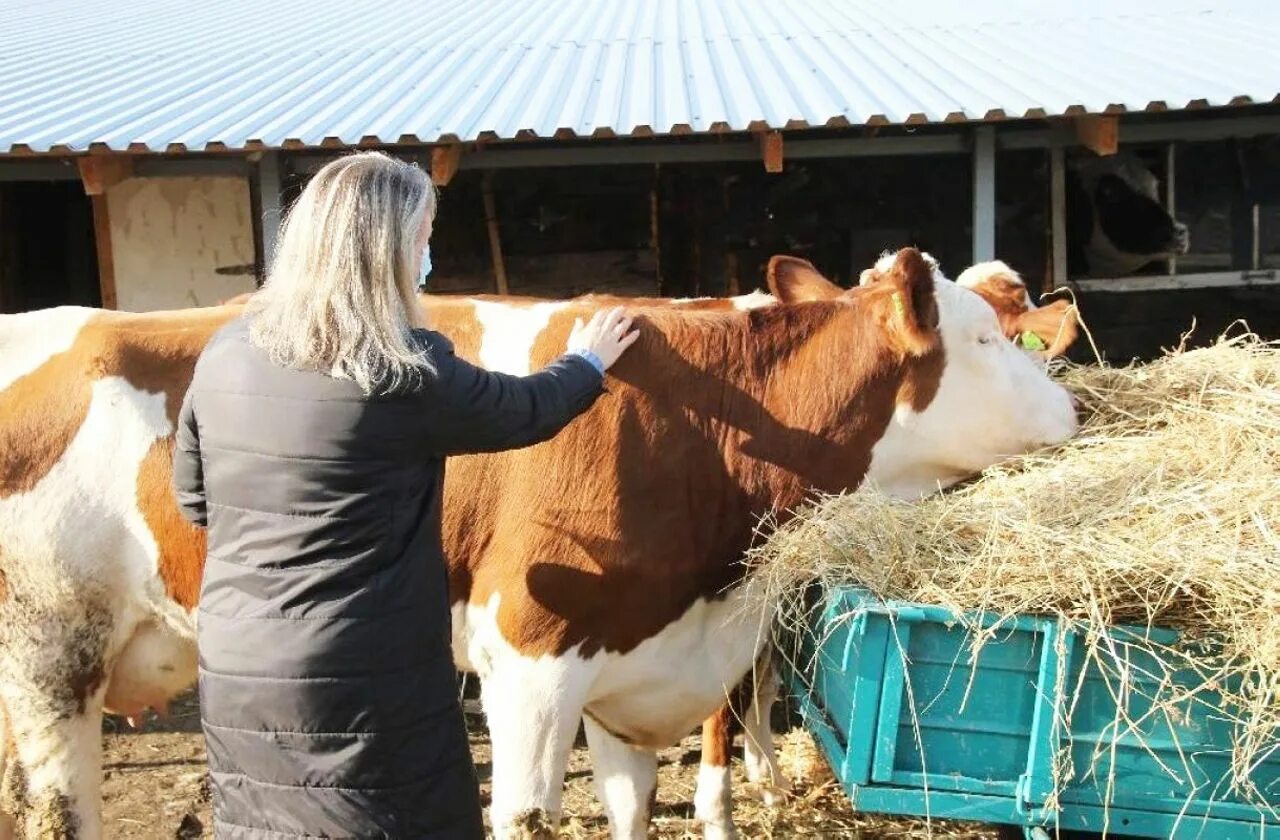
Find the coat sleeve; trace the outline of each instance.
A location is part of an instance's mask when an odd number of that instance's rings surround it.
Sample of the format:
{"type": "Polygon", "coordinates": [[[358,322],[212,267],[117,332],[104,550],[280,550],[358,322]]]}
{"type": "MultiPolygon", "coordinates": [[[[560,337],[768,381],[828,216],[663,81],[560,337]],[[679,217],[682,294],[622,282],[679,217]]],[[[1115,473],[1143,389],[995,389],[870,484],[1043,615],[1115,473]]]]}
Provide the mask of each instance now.
{"type": "Polygon", "coordinates": [[[502,451],[529,446],[551,438],[594,403],[603,390],[603,376],[591,362],[578,355],[564,354],[542,370],[524,377],[486,371],[455,356],[451,343],[437,334],[427,342],[436,371],[430,393],[427,429],[429,447],[434,454],[446,455],[502,451]]]}
{"type": "Polygon", "coordinates": [[[198,428],[193,407],[194,388],[189,388],[184,398],[178,418],[173,463],[173,487],[180,510],[185,518],[202,528],[207,525],[207,514],[198,428]]]}

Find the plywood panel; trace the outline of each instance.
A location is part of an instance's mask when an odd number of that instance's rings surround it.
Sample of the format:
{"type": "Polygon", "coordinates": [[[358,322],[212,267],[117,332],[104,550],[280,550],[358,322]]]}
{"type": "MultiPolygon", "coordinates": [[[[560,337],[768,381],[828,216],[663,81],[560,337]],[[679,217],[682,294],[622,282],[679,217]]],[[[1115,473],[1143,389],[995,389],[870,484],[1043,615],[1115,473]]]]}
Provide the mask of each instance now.
{"type": "Polygon", "coordinates": [[[139,311],[210,305],[256,287],[252,269],[255,259],[248,181],[237,177],[182,177],[178,178],[133,178],[111,187],[107,193],[117,306],[122,310],[139,311]]]}

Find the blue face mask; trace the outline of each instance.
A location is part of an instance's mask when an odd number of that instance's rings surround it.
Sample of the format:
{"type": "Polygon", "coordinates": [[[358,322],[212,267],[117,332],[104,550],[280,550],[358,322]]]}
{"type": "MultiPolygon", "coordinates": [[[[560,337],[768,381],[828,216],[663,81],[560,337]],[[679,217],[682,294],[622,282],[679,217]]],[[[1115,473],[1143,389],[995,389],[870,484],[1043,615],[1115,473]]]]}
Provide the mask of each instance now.
{"type": "Polygon", "coordinates": [[[421,260],[421,274],[419,282],[419,289],[424,289],[427,284],[427,279],[432,270],[430,251],[429,243],[424,249],[421,260]]]}

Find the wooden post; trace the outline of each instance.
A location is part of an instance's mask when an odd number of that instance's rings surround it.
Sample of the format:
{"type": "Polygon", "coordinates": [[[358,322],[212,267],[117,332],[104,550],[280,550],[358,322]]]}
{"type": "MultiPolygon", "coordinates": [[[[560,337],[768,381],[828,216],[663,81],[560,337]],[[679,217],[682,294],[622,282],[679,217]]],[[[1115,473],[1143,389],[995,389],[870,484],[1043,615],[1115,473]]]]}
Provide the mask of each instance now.
{"type": "MultiPolygon", "coordinates": [[[[1166,206],[1170,217],[1176,219],[1176,194],[1175,190],[1176,176],[1176,145],[1171,142],[1167,145],[1166,156],[1166,206]]],[[[1177,275],[1177,255],[1169,257],[1167,264],[1169,275],[1177,275]]]]}
{"type": "Polygon", "coordinates": [[[1251,269],[1257,271],[1261,269],[1261,255],[1260,204],[1256,200],[1252,205],[1252,236],[1251,269]]]}
{"type": "Polygon", "coordinates": [[[784,161],[783,138],[780,132],[775,130],[758,135],[761,146],[761,152],[766,172],[773,174],[784,172],[784,161]]]}
{"type": "Polygon", "coordinates": [[[462,145],[454,143],[448,145],[432,147],[431,154],[430,173],[432,181],[436,186],[441,187],[448,185],[456,174],[458,170],[462,151],[462,145]]]}
{"type": "Polygon", "coordinates": [[[99,277],[101,304],[104,309],[118,309],[118,297],[115,279],[107,194],[91,195],[96,253],[99,277]]]}
{"type": "Polygon", "coordinates": [[[133,168],[131,158],[114,156],[88,156],[77,159],[79,170],[86,195],[90,197],[93,216],[95,245],[98,267],[101,303],[103,309],[118,309],[118,294],[115,280],[108,198],[108,189],[132,176],[133,168]]]}
{"type": "Polygon", "coordinates": [[[996,171],[995,148],[995,129],[991,126],[980,126],[975,130],[973,156],[973,199],[972,262],[977,263],[995,259],[995,187],[996,171]]]}
{"type": "Polygon", "coordinates": [[[726,255],[726,267],[727,277],[726,292],[728,296],[732,297],[741,294],[741,288],[739,276],[739,259],[736,252],[730,251],[726,255]]]}
{"type": "Polygon", "coordinates": [[[692,241],[691,245],[692,281],[692,295],[696,297],[703,295],[703,285],[702,281],[703,269],[702,261],[703,203],[701,192],[694,192],[693,200],[692,241]]]}
{"type": "Polygon", "coordinates": [[[492,185],[492,176],[486,172],[482,179],[482,193],[484,212],[494,271],[497,293],[501,295],[509,295],[508,282],[501,245],[494,195],[492,185]]]}
{"type": "Polygon", "coordinates": [[[10,230],[6,218],[5,192],[0,184],[0,314],[9,314],[17,311],[19,306],[9,265],[11,258],[10,254],[12,237],[8,234],[10,230]]]}
{"type": "MultiPolygon", "coordinates": [[[[739,266],[738,254],[728,247],[725,255],[726,277],[726,295],[731,296],[736,296],[740,294],[739,266]]],[[[727,218],[730,210],[729,180],[721,177],[722,189],[722,208],[727,218]]]]}
{"type": "Polygon", "coordinates": [[[664,286],[662,270],[662,254],[660,228],[660,203],[659,190],[661,173],[660,164],[655,164],[653,181],[650,192],[650,245],[655,262],[655,271],[656,293],[661,297],[664,293],[664,286]]]}
{"type": "Polygon", "coordinates": [[[1066,212],[1065,153],[1061,146],[1054,146],[1050,151],[1050,190],[1052,267],[1051,284],[1052,289],[1062,288],[1068,284],[1066,212]]]}
{"type": "Polygon", "coordinates": [[[1119,122],[1115,115],[1085,115],[1074,119],[1076,135],[1080,143],[1100,156],[1114,155],[1118,150],[1119,122]]]}

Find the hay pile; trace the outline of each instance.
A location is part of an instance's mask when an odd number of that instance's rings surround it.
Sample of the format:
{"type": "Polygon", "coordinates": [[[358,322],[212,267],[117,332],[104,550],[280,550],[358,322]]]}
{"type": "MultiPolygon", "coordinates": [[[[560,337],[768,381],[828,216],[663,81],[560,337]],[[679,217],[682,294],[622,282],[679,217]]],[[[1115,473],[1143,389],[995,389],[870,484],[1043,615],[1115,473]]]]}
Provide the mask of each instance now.
{"type": "MultiPolygon", "coordinates": [[[[891,500],[869,489],[820,501],[780,529],[752,557],[767,594],[781,603],[780,623],[793,629],[804,619],[806,585],[866,587],[881,597],[937,604],[954,609],[1056,615],[1085,631],[1088,655],[1101,662],[1115,642],[1107,627],[1116,623],[1175,627],[1185,632],[1176,648],[1139,641],[1168,668],[1195,667],[1204,689],[1224,691],[1223,713],[1234,722],[1232,789],[1259,802],[1263,797],[1250,782],[1251,767],[1280,749],[1280,346],[1245,335],[1128,368],[1066,367],[1059,376],[1084,402],[1087,418],[1078,437],[1061,447],[991,469],[981,479],[914,505],[891,500]]],[[[1173,720],[1190,698],[1170,688],[1158,701],[1173,720]]],[[[1063,767],[1058,782],[1082,769],[1063,767]]],[[[976,645],[986,640],[974,627],[976,645]]]]}

